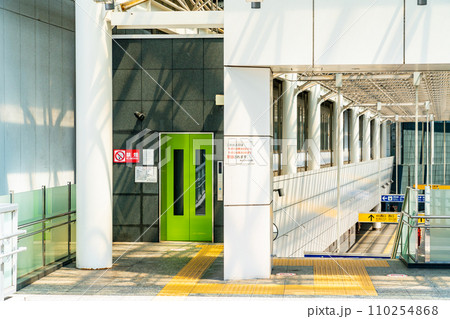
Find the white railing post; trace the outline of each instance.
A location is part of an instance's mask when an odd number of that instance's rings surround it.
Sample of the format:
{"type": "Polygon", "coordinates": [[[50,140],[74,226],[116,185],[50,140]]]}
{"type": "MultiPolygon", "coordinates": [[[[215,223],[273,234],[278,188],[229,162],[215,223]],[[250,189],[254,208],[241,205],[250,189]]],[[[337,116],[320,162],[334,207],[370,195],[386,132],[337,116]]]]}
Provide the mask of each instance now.
{"type": "Polygon", "coordinates": [[[18,204],[0,204],[0,302],[4,300],[5,296],[13,294],[17,288],[17,253],[26,250],[24,247],[18,248],[18,236],[27,232],[25,230],[19,231],[18,228],[18,204]],[[9,272],[11,280],[9,282],[5,282],[5,274],[9,272]]]}

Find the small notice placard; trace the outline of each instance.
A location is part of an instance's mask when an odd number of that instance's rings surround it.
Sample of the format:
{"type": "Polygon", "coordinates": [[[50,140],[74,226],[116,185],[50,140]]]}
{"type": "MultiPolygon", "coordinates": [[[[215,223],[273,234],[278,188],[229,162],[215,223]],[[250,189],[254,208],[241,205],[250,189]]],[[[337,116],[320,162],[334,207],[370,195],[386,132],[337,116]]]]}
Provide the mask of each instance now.
{"type": "Polygon", "coordinates": [[[113,162],[116,163],[138,163],[140,159],[140,151],[138,150],[131,150],[115,149],[113,153],[113,162]]]}
{"type": "Polygon", "coordinates": [[[229,140],[227,145],[226,152],[226,162],[229,164],[240,164],[249,165],[254,163],[253,154],[253,146],[250,141],[236,140],[229,140]]]}
{"type": "Polygon", "coordinates": [[[155,166],[136,166],[135,169],[135,182],[138,183],[157,183],[157,167],[155,166]]]}

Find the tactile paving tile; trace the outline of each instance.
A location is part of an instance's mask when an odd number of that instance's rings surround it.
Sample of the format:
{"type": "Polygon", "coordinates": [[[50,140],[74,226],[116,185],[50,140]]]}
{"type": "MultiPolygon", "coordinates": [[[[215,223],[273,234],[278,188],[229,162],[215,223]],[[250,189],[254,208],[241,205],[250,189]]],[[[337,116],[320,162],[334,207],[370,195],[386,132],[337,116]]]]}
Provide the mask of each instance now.
{"type": "Polygon", "coordinates": [[[273,258],[273,266],[312,266],[314,274],[314,285],[256,284],[216,283],[199,283],[200,278],[213,262],[223,251],[223,245],[200,245],[201,250],[197,254],[160,292],[159,296],[186,296],[192,293],[198,294],[259,295],[346,295],[378,296],[365,267],[390,267],[386,260],[348,259],[335,259],[273,258]]]}
{"type": "Polygon", "coordinates": [[[186,264],[176,276],[172,278],[170,282],[159,292],[158,296],[185,296],[189,295],[203,274],[223,251],[223,245],[198,245],[201,249],[193,259],[186,264]]]}

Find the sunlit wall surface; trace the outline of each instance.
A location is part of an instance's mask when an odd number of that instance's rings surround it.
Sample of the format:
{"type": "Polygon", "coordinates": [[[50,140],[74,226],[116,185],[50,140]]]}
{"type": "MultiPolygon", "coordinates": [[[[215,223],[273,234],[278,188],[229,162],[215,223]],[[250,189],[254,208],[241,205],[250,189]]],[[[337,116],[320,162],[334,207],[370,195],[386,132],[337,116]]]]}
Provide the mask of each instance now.
{"type": "Polygon", "coordinates": [[[10,189],[19,192],[40,188],[42,184],[50,187],[62,185],[69,181],[74,182],[75,152],[74,104],[75,82],[74,2],[70,0],[47,0],[45,1],[0,1],[0,195],[6,195],[10,189]]]}

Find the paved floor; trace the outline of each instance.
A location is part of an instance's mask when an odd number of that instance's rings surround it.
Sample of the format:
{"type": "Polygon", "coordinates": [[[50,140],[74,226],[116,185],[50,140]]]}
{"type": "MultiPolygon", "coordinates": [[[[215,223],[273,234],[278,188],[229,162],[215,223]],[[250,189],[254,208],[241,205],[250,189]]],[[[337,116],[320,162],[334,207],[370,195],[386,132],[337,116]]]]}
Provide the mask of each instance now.
{"type": "Polygon", "coordinates": [[[372,230],[372,224],[366,223],[361,224],[361,229],[356,235],[356,242],[351,248],[348,252],[350,253],[365,254],[390,255],[393,247],[397,224],[382,224],[382,228],[379,230],[372,230]]]}
{"type": "Polygon", "coordinates": [[[98,297],[147,298],[153,299],[168,296],[180,296],[184,298],[201,297],[236,297],[240,296],[251,297],[328,297],[361,298],[450,299],[450,269],[408,269],[399,260],[360,260],[326,259],[274,259],[273,273],[270,279],[231,281],[223,281],[223,245],[199,245],[191,243],[115,243],[113,255],[116,261],[110,270],[79,270],[72,264],[62,268],[17,292],[12,299],[43,300],[64,299],[77,300],[94,296],[98,297]]]}

